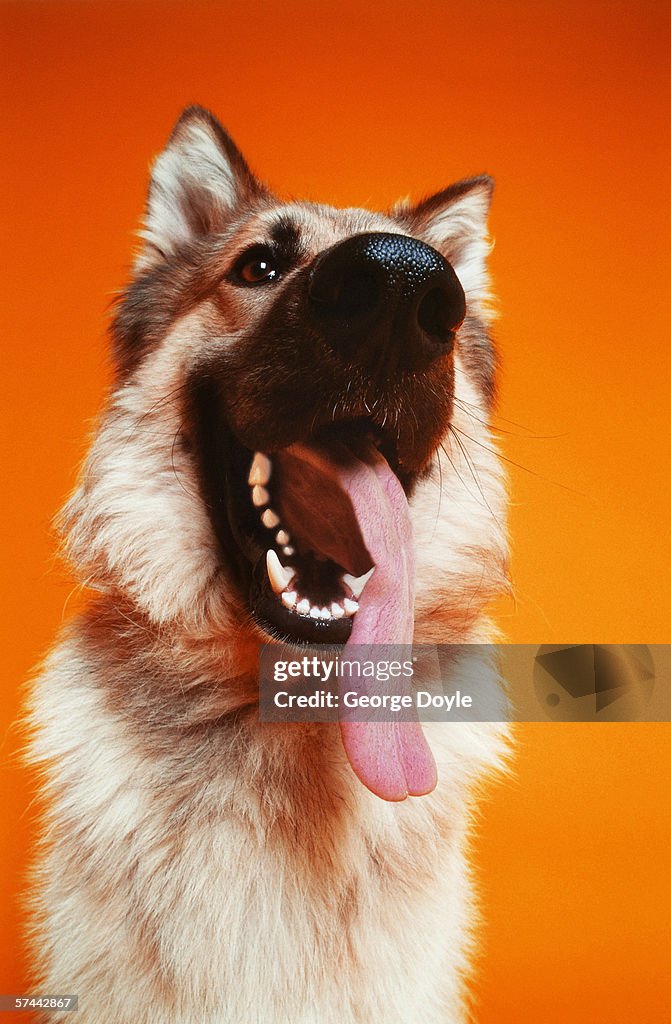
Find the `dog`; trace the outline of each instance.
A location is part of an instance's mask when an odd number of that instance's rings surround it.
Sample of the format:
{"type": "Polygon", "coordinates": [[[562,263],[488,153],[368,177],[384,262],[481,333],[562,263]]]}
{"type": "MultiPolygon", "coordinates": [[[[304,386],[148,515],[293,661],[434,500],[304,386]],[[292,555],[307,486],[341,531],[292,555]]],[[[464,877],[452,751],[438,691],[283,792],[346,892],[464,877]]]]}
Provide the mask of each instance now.
{"type": "MultiPolygon", "coordinates": [[[[508,586],[504,474],[488,427],[496,386],[486,224],[493,183],[486,175],[463,180],[416,204],[404,199],[386,214],[277,199],[255,176],[233,141],[209,111],[185,109],[153,167],[139,251],[111,327],[116,377],[75,492],[59,518],[67,556],[91,594],[88,606],[65,630],[33,682],[29,708],[31,762],[39,767],[46,816],[33,878],[30,938],[36,980],[42,992],[78,994],[80,1024],[450,1024],[466,1019],[475,908],[465,849],[479,783],[504,763],[509,740],[504,724],[467,722],[372,728],[336,723],[263,723],[258,719],[258,644],[481,643],[495,636],[485,605],[508,586]]],[[[53,1010],[43,1020],[70,1019],[53,1010]]]]}

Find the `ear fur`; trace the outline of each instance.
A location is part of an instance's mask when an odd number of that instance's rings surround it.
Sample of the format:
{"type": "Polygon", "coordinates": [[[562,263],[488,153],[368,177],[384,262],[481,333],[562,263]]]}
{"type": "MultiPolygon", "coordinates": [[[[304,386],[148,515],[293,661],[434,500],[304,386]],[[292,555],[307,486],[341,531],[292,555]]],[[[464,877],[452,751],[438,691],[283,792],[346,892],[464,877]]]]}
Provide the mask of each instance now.
{"type": "Polygon", "coordinates": [[[222,229],[236,204],[264,191],[249,169],[242,155],[216,118],[202,107],[191,106],[181,114],[164,149],[155,160],[150,181],[144,227],[141,236],[146,244],[135,265],[142,270],[171,255],[182,245],[222,229]]]}
{"type": "Polygon", "coordinates": [[[493,178],[483,175],[462,180],[414,205],[402,202],[393,211],[393,215],[411,232],[431,244],[450,261],[470,298],[486,298],[488,290],[487,258],[491,249],[487,227],[487,219],[494,187],[493,178]]]}

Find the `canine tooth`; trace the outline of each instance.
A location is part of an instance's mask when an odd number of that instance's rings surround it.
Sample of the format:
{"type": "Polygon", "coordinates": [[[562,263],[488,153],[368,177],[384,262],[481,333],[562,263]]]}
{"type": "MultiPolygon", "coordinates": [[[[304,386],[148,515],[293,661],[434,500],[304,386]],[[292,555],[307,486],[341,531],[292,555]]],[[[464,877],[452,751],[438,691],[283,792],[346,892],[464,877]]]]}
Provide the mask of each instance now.
{"type": "Polygon", "coordinates": [[[321,618],[321,614],[320,609],[316,606],[311,606],[309,614],[313,619],[317,619],[321,618]]]}
{"type": "Polygon", "coordinates": [[[277,594],[281,594],[287,587],[295,575],[295,570],[291,567],[284,567],[281,563],[274,549],[267,550],[266,562],[268,575],[272,589],[277,594]]]}
{"type": "Polygon", "coordinates": [[[307,615],[311,610],[309,601],[305,597],[298,602],[296,607],[296,611],[300,614],[307,615]]]}
{"type": "Polygon", "coordinates": [[[295,548],[292,546],[285,546],[283,549],[283,553],[287,556],[289,557],[294,555],[295,553],[295,548]]]}
{"type": "Polygon", "coordinates": [[[372,575],[375,569],[374,565],[369,571],[359,577],[355,577],[350,574],[344,574],[342,578],[344,582],[350,589],[354,598],[359,598],[366,584],[372,575]]]}
{"type": "Polygon", "coordinates": [[[343,603],[345,614],[349,617],[353,616],[357,612],[359,608],[359,604],[355,601],[345,598],[343,603]]]}
{"type": "Polygon", "coordinates": [[[265,485],[269,482],[272,470],[272,464],[270,459],[264,454],[260,452],[256,452],[253,459],[249,473],[248,482],[249,486],[260,485],[265,485]]]}
{"type": "Polygon", "coordinates": [[[322,607],[319,614],[320,619],[325,620],[331,620],[331,613],[328,607],[322,607]]]}
{"type": "Polygon", "coordinates": [[[288,609],[292,609],[296,605],[297,599],[297,591],[286,591],[282,593],[281,598],[282,602],[288,609]]]}
{"type": "Polygon", "coordinates": [[[279,516],[271,509],[266,509],[261,516],[261,520],[264,526],[270,529],[272,529],[278,525],[280,521],[279,516]]]}
{"type": "Polygon", "coordinates": [[[345,613],[343,606],[336,602],[331,603],[331,614],[334,619],[339,619],[343,617],[345,613]]]}
{"type": "Polygon", "coordinates": [[[277,544],[281,546],[287,546],[290,542],[290,536],[283,528],[277,532],[276,537],[277,544]]]}
{"type": "Polygon", "coordinates": [[[252,501],[255,507],[260,507],[266,505],[269,500],[269,493],[267,489],[260,485],[254,485],[252,491],[252,501]]]}

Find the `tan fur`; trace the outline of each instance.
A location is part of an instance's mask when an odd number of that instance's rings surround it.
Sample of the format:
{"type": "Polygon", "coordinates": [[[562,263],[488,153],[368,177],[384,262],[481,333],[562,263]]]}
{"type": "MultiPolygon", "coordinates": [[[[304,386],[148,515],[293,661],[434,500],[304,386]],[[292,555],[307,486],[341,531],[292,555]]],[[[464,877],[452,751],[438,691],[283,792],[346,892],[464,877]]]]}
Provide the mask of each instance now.
{"type": "MultiPolygon", "coordinates": [[[[184,429],[180,387],[190,370],[221,344],[233,346],[259,299],[245,294],[223,305],[206,290],[179,310],[152,350],[120,379],[108,402],[78,489],[63,514],[69,556],[96,592],[86,613],[68,625],[34,684],[30,706],[32,761],[39,766],[49,808],[35,874],[31,943],[39,989],[79,994],[79,1024],[457,1024],[464,1019],[474,905],[464,849],[479,780],[500,765],[506,742],[504,726],[466,723],[425,726],[440,778],[432,795],[389,804],[367,792],[349,767],[334,725],[260,725],[256,714],[258,643],[265,639],[226,576],[202,501],[188,447],[176,443],[184,429]]],[[[458,351],[453,424],[462,428],[463,449],[447,436],[410,502],[419,559],[415,639],[419,642],[479,642],[492,638],[483,607],[506,583],[505,498],[501,469],[486,424],[487,402],[458,351]]],[[[202,273],[215,277],[227,254],[259,236],[272,210],[300,217],[306,246],[312,254],[357,231],[406,231],[399,220],[381,215],[291,204],[278,208],[259,192],[247,215],[217,226],[220,238],[202,273]]],[[[189,222],[175,206],[170,182],[195,139],[199,166],[219,159],[197,126],[179,130],[157,165],[139,274],[157,265],[170,247],[188,242],[189,222]]],[[[448,247],[475,316],[486,316],[484,213],[479,192],[473,207],[460,198],[457,227],[442,210],[448,247]]],[[[236,178],[226,163],[209,184],[222,217],[236,178]]],[[[251,401],[244,382],[231,405],[232,419],[251,401]]],[[[496,667],[483,663],[482,675],[497,687],[496,667]]],[[[48,1021],[70,1020],[66,1014],[51,1013],[48,1021]]]]}

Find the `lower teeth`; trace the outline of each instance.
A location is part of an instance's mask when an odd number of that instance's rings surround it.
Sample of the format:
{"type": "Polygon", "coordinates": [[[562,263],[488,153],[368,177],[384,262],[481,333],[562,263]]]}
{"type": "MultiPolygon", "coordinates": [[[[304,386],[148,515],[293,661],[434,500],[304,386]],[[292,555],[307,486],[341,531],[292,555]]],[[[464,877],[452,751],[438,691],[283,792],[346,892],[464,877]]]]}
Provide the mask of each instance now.
{"type": "Polygon", "coordinates": [[[334,602],[329,606],[311,605],[307,598],[299,598],[295,591],[284,591],[281,596],[282,603],[287,609],[303,617],[309,617],[315,620],[327,621],[332,619],[336,620],[346,617],[352,617],[358,610],[359,606],[357,602],[346,598],[342,603],[334,602]]]}
{"type": "MultiPolygon", "coordinates": [[[[266,562],[269,581],[272,589],[287,610],[301,616],[323,621],[338,620],[344,617],[351,617],[358,611],[359,605],[357,601],[349,598],[332,602],[330,606],[312,605],[308,599],[299,595],[296,590],[283,589],[294,581],[295,570],[281,563],[276,551],[272,548],[267,551],[266,562]]],[[[276,532],[275,539],[284,556],[291,557],[296,553],[289,534],[282,526],[278,514],[269,506],[270,494],[267,488],[272,472],[272,463],[266,455],[256,451],[247,481],[251,489],[252,503],[259,512],[263,526],[276,532]]],[[[354,577],[348,574],[343,575],[343,581],[354,598],[358,598],[373,571],[372,569],[361,577],[354,577]]],[[[315,553],[315,558],[319,561],[327,562],[326,556],[315,553]]]]}

